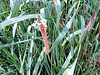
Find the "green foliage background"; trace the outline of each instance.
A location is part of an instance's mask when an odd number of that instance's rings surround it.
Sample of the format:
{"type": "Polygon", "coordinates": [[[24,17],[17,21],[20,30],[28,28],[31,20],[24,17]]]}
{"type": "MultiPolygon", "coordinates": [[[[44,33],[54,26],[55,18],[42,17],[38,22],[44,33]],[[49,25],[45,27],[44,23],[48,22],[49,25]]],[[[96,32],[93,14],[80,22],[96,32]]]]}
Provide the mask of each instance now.
{"type": "Polygon", "coordinates": [[[0,51],[0,75],[20,75],[18,74],[27,75],[77,75],[99,75],[100,73],[100,40],[100,35],[95,41],[94,39],[95,35],[99,33],[100,33],[100,25],[96,31],[95,29],[97,23],[100,23],[100,11],[98,11],[97,10],[99,5],[100,5],[100,1],[98,0],[47,0],[29,0],[31,1],[25,0],[0,0],[0,51]],[[36,19],[37,13],[41,14],[42,17],[47,20],[48,31],[47,29],[48,39],[52,40],[49,42],[50,46],[50,52],[48,56],[45,52],[45,50],[43,40],[41,34],[39,30],[34,28],[33,24],[36,19]],[[97,11],[97,14],[95,22],[92,27],[89,33],[87,33],[86,28],[86,26],[88,22],[88,18],[93,18],[92,14],[93,14],[94,11],[97,11]],[[86,13],[84,13],[85,11],[86,9],[86,13]]]}

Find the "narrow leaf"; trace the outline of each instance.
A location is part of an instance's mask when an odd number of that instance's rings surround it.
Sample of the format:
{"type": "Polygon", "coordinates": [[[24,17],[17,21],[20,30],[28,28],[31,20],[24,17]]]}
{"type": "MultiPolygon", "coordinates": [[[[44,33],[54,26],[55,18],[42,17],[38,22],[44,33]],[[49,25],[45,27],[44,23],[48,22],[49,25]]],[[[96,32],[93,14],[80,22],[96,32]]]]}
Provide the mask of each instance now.
{"type": "Polygon", "coordinates": [[[33,74],[33,75],[37,75],[39,67],[43,59],[44,53],[45,53],[44,49],[43,49],[39,57],[34,69],[33,74]]]}
{"type": "Polygon", "coordinates": [[[59,44],[62,40],[66,34],[67,32],[68,34],[68,30],[71,26],[75,16],[76,12],[77,11],[75,11],[73,16],[68,23],[67,23],[65,27],[59,35],[54,43],[51,48],[51,51],[54,47],[55,49],[55,46],[59,44]]]}
{"type": "Polygon", "coordinates": [[[27,15],[16,17],[12,18],[8,20],[3,21],[5,22],[0,23],[0,30],[5,28],[7,26],[14,23],[18,23],[17,22],[25,20],[25,19],[36,18],[37,15],[35,14],[29,14],[31,15],[27,15]]]}
{"type": "Polygon", "coordinates": [[[75,69],[76,61],[77,63],[77,58],[76,58],[73,64],[68,67],[64,72],[62,75],[73,75],[75,69]]]}

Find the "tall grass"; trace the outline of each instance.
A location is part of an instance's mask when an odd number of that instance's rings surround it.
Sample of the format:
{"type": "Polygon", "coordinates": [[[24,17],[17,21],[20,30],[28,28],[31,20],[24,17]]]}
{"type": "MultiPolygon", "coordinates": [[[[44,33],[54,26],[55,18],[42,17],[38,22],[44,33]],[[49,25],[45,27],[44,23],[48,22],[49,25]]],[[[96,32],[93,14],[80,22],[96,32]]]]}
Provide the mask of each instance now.
{"type": "Polygon", "coordinates": [[[21,75],[19,74],[26,75],[99,75],[100,73],[100,40],[100,35],[99,37],[100,29],[100,25],[99,27],[100,19],[100,1],[98,0],[51,0],[53,1],[47,0],[1,0],[0,3],[0,55],[0,75],[21,75]],[[41,32],[33,25],[37,19],[37,15],[38,13],[45,19],[47,20],[47,33],[50,46],[50,52],[48,55],[46,52],[41,32]]]}

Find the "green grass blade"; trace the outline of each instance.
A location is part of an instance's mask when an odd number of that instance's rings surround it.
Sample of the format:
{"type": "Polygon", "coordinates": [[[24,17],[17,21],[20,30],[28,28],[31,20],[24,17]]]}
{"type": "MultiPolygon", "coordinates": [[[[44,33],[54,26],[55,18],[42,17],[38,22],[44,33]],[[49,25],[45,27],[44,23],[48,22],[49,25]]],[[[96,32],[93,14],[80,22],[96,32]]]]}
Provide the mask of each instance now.
{"type": "Polygon", "coordinates": [[[67,0],[63,0],[66,2],[67,4],[67,0]]]}
{"type": "Polygon", "coordinates": [[[15,0],[14,6],[11,8],[13,9],[11,14],[11,18],[17,16],[18,14],[19,8],[21,4],[22,0],[15,0]]]}
{"type": "MultiPolygon", "coordinates": [[[[70,52],[67,58],[66,59],[66,60],[63,65],[58,74],[59,75],[61,75],[63,73],[70,62],[71,58],[72,60],[72,55],[73,55],[71,51],[70,52]]],[[[78,47],[76,47],[75,52],[77,48],[78,47]]]]}
{"type": "MultiPolygon", "coordinates": [[[[82,29],[76,31],[75,32],[70,34],[70,36],[69,34],[70,38],[73,37],[73,35],[74,33],[74,36],[77,35],[81,33],[82,29]]],[[[69,40],[69,37],[65,37],[67,38],[63,41],[62,45],[63,47],[65,43],[69,40]]]]}
{"type": "MultiPolygon", "coordinates": [[[[68,56],[61,69],[58,74],[59,75],[61,75],[65,70],[70,62],[71,58],[72,60],[73,54],[72,55],[71,50],[68,56]]],[[[81,34],[80,39],[77,46],[76,47],[74,51],[74,55],[77,49],[78,48],[79,48],[78,53],[79,56],[80,49],[80,45],[84,38],[85,34],[84,33],[86,29],[84,27],[84,31],[83,28],[81,28],[81,32],[80,30],[81,34]]],[[[84,26],[85,22],[84,24],[80,23],[84,26]]],[[[73,67],[74,69],[75,64],[73,67]]],[[[82,20],[82,19],[81,18],[81,20],[82,20]]],[[[77,58],[78,58],[78,57],[77,56],[77,58]]]]}
{"type": "Polygon", "coordinates": [[[1,48],[8,47],[12,45],[14,45],[22,43],[31,41],[31,39],[26,40],[17,42],[14,42],[9,44],[1,45],[1,48]]]}
{"type": "Polygon", "coordinates": [[[10,5],[12,11],[14,7],[14,4],[16,0],[10,0],[10,5]]]}
{"type": "Polygon", "coordinates": [[[62,75],[73,75],[75,67],[77,60],[77,58],[76,58],[73,64],[68,67],[64,72],[62,75]]]}
{"type": "Polygon", "coordinates": [[[57,12],[57,20],[60,20],[61,12],[61,5],[60,0],[56,0],[56,4],[57,12]]]}
{"type": "Polygon", "coordinates": [[[41,75],[41,72],[43,67],[43,63],[42,62],[41,67],[39,71],[38,75],[41,75]]]}
{"type": "Polygon", "coordinates": [[[33,71],[33,75],[37,75],[39,67],[43,59],[44,53],[45,53],[44,49],[43,49],[38,59],[34,69],[33,71]]]}
{"type": "Polygon", "coordinates": [[[17,26],[17,23],[15,23],[13,27],[13,38],[15,38],[15,34],[17,26]]]}
{"type": "Polygon", "coordinates": [[[84,31],[85,25],[85,21],[82,15],[81,17],[80,15],[81,19],[81,27],[84,31]]]}
{"type": "Polygon", "coordinates": [[[0,65],[0,72],[5,71],[0,65]]]}
{"type": "MultiPolygon", "coordinates": [[[[81,36],[83,35],[86,29],[85,28],[85,21],[83,16],[79,16],[81,17],[81,30],[82,28],[81,32],[81,36]]],[[[81,38],[82,38],[83,37],[81,37],[81,38]]]]}
{"type": "MultiPolygon", "coordinates": [[[[13,27],[13,38],[15,38],[15,36],[17,25],[19,23],[15,23],[13,27]]],[[[24,12],[19,15],[20,16],[21,16],[26,12],[24,12]]]]}
{"type": "Polygon", "coordinates": [[[31,59],[32,61],[32,52],[34,44],[33,40],[32,39],[34,38],[33,35],[31,40],[30,49],[28,54],[28,58],[27,71],[27,75],[30,75],[31,63],[32,63],[31,59]]]}
{"type": "Polygon", "coordinates": [[[71,13],[75,6],[76,6],[77,2],[75,2],[71,8],[70,8],[66,17],[67,21],[71,13]]]}
{"type": "Polygon", "coordinates": [[[73,16],[70,20],[66,25],[65,27],[59,35],[56,40],[52,46],[50,50],[53,50],[51,49],[55,48],[55,46],[59,44],[62,40],[68,31],[68,30],[71,26],[73,21],[76,14],[76,11],[75,11],[73,16]]]}
{"type": "MultiPolygon", "coordinates": [[[[27,47],[28,41],[24,42],[25,44],[24,43],[25,49],[24,47],[25,53],[24,51],[23,61],[21,62],[20,73],[24,74],[24,72],[22,71],[24,71],[23,67],[25,60],[27,49],[27,47]]],[[[27,29],[26,35],[25,36],[25,40],[29,40],[32,41],[32,37],[31,39],[28,39],[30,31],[32,27],[30,24],[27,29]]]]}
{"type": "Polygon", "coordinates": [[[81,45],[80,45],[77,56],[73,64],[72,64],[66,69],[62,75],[73,75],[74,73],[75,68],[79,54],[81,47],[81,45]]]}
{"type": "Polygon", "coordinates": [[[13,24],[17,22],[25,20],[25,19],[36,18],[37,15],[35,14],[29,14],[31,15],[27,15],[16,17],[12,18],[8,20],[3,21],[5,22],[0,23],[0,27],[1,25],[0,30],[5,28],[7,26],[11,24],[13,24]]]}
{"type": "Polygon", "coordinates": [[[40,13],[43,19],[44,18],[45,20],[45,15],[44,8],[42,8],[41,10],[40,8],[40,13]]]}

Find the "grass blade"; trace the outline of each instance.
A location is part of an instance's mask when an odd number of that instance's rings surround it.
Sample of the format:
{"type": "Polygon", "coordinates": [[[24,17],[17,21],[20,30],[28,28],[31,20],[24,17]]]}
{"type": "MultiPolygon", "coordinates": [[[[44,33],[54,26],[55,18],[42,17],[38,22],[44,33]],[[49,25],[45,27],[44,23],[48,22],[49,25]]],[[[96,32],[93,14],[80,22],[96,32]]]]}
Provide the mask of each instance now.
{"type": "Polygon", "coordinates": [[[38,70],[42,60],[43,60],[44,53],[45,53],[44,49],[43,49],[39,57],[37,62],[33,71],[33,75],[37,75],[38,70]]]}
{"type": "Polygon", "coordinates": [[[78,51],[77,57],[74,62],[74,63],[69,66],[64,72],[63,75],[73,75],[74,73],[75,68],[79,54],[81,48],[81,44],[78,51]]]}
{"type": "Polygon", "coordinates": [[[31,59],[32,61],[32,52],[34,44],[32,39],[35,37],[32,36],[30,47],[30,49],[28,55],[28,60],[27,71],[27,75],[30,75],[31,63],[32,63],[31,59]]]}
{"type": "MultiPolygon", "coordinates": [[[[70,38],[73,37],[73,35],[74,33],[74,36],[77,35],[81,33],[82,29],[76,31],[75,32],[70,34],[70,36],[69,34],[70,38]]],[[[64,46],[64,45],[67,41],[68,40],[69,40],[69,37],[65,37],[67,38],[63,41],[62,46],[64,46]]]]}
{"type": "Polygon", "coordinates": [[[68,67],[64,72],[62,75],[73,75],[75,67],[77,60],[77,58],[76,58],[73,64],[68,67]]]}
{"type": "Polygon", "coordinates": [[[61,19],[60,18],[61,12],[61,7],[60,0],[56,0],[56,4],[57,10],[57,20],[61,19]]]}
{"type": "Polygon", "coordinates": [[[67,21],[74,7],[76,6],[77,2],[75,2],[71,8],[70,8],[68,13],[66,17],[67,21]]]}
{"type": "Polygon", "coordinates": [[[29,14],[31,15],[27,15],[16,17],[12,18],[8,20],[3,21],[5,22],[0,23],[0,27],[1,25],[0,30],[5,28],[7,26],[14,23],[25,20],[25,19],[36,18],[37,14],[29,14]]]}
{"type": "Polygon", "coordinates": [[[17,16],[19,9],[19,8],[21,4],[22,0],[15,0],[15,1],[14,5],[12,9],[13,9],[11,14],[11,18],[17,16]]]}
{"type": "Polygon", "coordinates": [[[73,16],[68,23],[67,23],[65,27],[59,35],[56,40],[52,46],[50,50],[53,50],[51,49],[55,48],[55,46],[59,44],[62,40],[68,31],[69,27],[70,28],[76,14],[76,11],[75,11],[73,16]]]}

